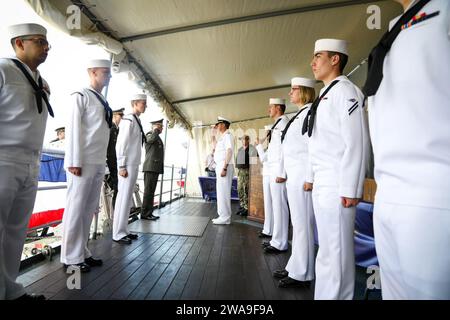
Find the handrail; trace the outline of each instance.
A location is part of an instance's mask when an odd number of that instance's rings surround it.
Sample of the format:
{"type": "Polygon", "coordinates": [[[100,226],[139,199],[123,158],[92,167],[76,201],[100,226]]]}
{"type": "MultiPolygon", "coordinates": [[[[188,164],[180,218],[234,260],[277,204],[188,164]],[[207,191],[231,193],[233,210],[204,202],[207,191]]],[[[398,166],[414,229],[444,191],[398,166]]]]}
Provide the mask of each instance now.
{"type": "MultiPolygon", "coordinates": [[[[180,167],[175,167],[175,165],[167,166],[169,165],[164,165],[164,168],[170,169],[170,179],[164,179],[164,174],[160,174],[158,177],[158,182],[160,182],[160,193],[154,195],[159,197],[158,208],[161,208],[162,202],[162,196],[166,194],[170,194],[169,204],[174,200],[173,194],[174,190],[173,185],[174,179],[175,169],[180,170],[176,173],[179,173],[179,179],[174,180],[176,181],[184,182],[184,186],[180,183],[178,188],[175,188],[176,191],[178,189],[178,195],[175,199],[178,199],[186,195],[186,186],[187,172],[186,168],[180,167]],[[164,182],[170,182],[170,190],[163,192],[164,182]],[[184,187],[184,191],[183,196],[181,191],[183,187],[184,187]]],[[[64,159],[65,154],[64,150],[48,148],[44,148],[41,154],[45,154],[58,157],[60,156],[64,159]]],[[[63,185],[51,186],[44,186],[38,187],[38,191],[46,191],[67,189],[67,183],[63,185]]],[[[96,237],[98,229],[97,222],[98,217],[96,214],[95,221],[95,229],[94,238],[96,237]]],[[[40,229],[49,225],[31,228],[30,231],[40,229]]],[[[138,178],[138,180],[143,180],[142,178],[138,178]]],[[[56,222],[52,222],[51,224],[58,223],[56,222]]],[[[65,183],[63,182],[56,182],[59,183],[65,183]]]]}
{"type": "Polygon", "coordinates": [[[58,186],[50,186],[42,187],[38,187],[38,191],[43,191],[54,190],[63,189],[67,189],[67,185],[62,185],[58,186]]]}

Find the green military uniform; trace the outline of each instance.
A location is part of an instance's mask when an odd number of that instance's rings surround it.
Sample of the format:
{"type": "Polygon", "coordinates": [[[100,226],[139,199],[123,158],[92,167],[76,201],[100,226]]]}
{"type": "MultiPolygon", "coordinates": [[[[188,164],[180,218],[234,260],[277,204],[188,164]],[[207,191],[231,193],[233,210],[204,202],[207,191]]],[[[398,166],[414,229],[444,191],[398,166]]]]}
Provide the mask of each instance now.
{"type": "Polygon", "coordinates": [[[159,174],[164,174],[164,145],[157,131],[152,131],[147,133],[145,146],[146,154],[145,160],[143,165],[144,179],[144,193],[141,217],[151,217],[153,212],[154,196],[159,174]]]}
{"type": "Polygon", "coordinates": [[[113,195],[112,204],[114,208],[118,191],[118,171],[117,167],[116,148],[115,150],[119,129],[114,123],[110,130],[110,136],[108,145],[107,150],[107,163],[110,174],[106,177],[106,181],[110,187],[114,191],[113,195]]]}

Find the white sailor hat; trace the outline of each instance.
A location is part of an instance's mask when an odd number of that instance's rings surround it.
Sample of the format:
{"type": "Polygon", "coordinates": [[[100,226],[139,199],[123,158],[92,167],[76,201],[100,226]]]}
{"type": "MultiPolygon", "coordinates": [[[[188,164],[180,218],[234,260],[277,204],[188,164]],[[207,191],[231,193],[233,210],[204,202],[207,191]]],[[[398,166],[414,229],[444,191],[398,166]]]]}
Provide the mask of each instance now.
{"type": "Polygon", "coordinates": [[[344,40],[334,39],[320,39],[315,42],[315,46],[314,53],[316,53],[322,51],[331,51],[335,52],[342,53],[348,56],[348,42],[344,40]]]}
{"type": "Polygon", "coordinates": [[[284,105],[286,104],[286,100],[285,99],[277,98],[270,98],[269,103],[271,105],[284,105]]]}
{"type": "Polygon", "coordinates": [[[147,95],[145,94],[133,94],[130,99],[130,101],[145,100],[147,100],[147,95]]]}
{"type": "Polygon", "coordinates": [[[306,87],[314,88],[316,83],[316,80],[314,80],[306,78],[299,77],[295,77],[291,79],[291,87],[301,86],[306,87]]]}
{"type": "Polygon", "coordinates": [[[55,133],[56,131],[57,133],[61,131],[65,131],[65,127],[63,126],[61,127],[59,127],[55,129],[55,133]]]}
{"type": "Polygon", "coordinates": [[[111,62],[110,60],[102,59],[94,59],[87,62],[87,69],[96,68],[111,68],[111,62]]]}
{"type": "Polygon", "coordinates": [[[227,119],[220,116],[218,116],[217,120],[216,125],[220,123],[225,123],[232,124],[230,123],[232,122],[227,119]]]}
{"type": "Polygon", "coordinates": [[[155,124],[163,124],[164,119],[158,119],[160,120],[151,121],[150,123],[154,125],[155,124]]]}
{"type": "Polygon", "coordinates": [[[38,24],[31,23],[28,23],[24,24],[20,24],[12,25],[7,28],[8,36],[9,34],[10,39],[13,39],[21,36],[34,35],[39,35],[46,36],[47,32],[46,28],[38,24]]]}

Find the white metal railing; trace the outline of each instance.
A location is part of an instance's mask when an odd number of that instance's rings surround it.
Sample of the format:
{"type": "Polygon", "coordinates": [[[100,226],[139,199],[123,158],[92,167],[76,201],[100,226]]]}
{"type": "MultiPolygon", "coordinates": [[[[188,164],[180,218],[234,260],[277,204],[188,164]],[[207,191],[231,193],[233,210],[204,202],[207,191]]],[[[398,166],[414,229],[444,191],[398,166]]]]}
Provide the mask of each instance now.
{"type": "MultiPolygon", "coordinates": [[[[160,208],[167,202],[171,202],[186,196],[186,169],[182,167],[177,167],[173,166],[164,166],[166,173],[159,176],[158,181],[160,184],[160,189],[159,193],[155,194],[155,197],[159,197],[158,208],[160,208]],[[169,201],[163,201],[163,195],[165,195],[170,193],[169,201]],[[167,186],[167,182],[171,184],[169,190],[164,191],[164,187],[167,186]],[[167,172],[170,172],[170,179],[165,179],[167,172]],[[174,182],[179,185],[174,189],[174,182]]],[[[103,183],[102,194],[99,205],[106,213],[107,217],[112,218],[112,207],[111,205],[112,193],[107,186],[105,180],[103,183]]],[[[45,230],[50,227],[61,223],[63,221],[53,221],[42,225],[36,226],[28,229],[28,240],[40,240],[44,238],[43,236],[37,237],[32,235],[39,230],[45,230]]],[[[52,186],[47,185],[38,187],[38,192],[46,191],[67,189],[67,184],[61,184],[61,181],[58,185],[52,186]]],[[[59,158],[63,158],[65,154],[64,150],[45,148],[42,153],[59,158]]],[[[98,225],[99,213],[97,213],[94,218],[94,227],[92,238],[96,240],[98,233],[98,225]]],[[[139,195],[140,191],[137,183],[135,193],[138,207],[142,205],[139,195]]]]}

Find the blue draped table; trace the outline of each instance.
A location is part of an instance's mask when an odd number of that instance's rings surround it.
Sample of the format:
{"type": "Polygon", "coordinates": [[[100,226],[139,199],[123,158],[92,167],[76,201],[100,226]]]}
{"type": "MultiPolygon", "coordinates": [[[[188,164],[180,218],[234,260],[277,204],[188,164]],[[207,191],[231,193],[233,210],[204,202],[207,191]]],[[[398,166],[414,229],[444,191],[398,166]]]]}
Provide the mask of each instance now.
{"type": "Polygon", "coordinates": [[[43,153],[41,156],[40,166],[39,181],[54,182],[66,182],[66,173],[64,167],[64,156],[43,153]]]}
{"type": "MultiPolygon", "coordinates": [[[[217,199],[216,188],[216,177],[208,177],[200,176],[199,179],[200,186],[201,186],[203,200],[204,199],[208,201],[217,199]]],[[[232,182],[231,199],[232,200],[239,200],[239,198],[237,190],[237,179],[238,178],[234,177],[232,182]]]]}

